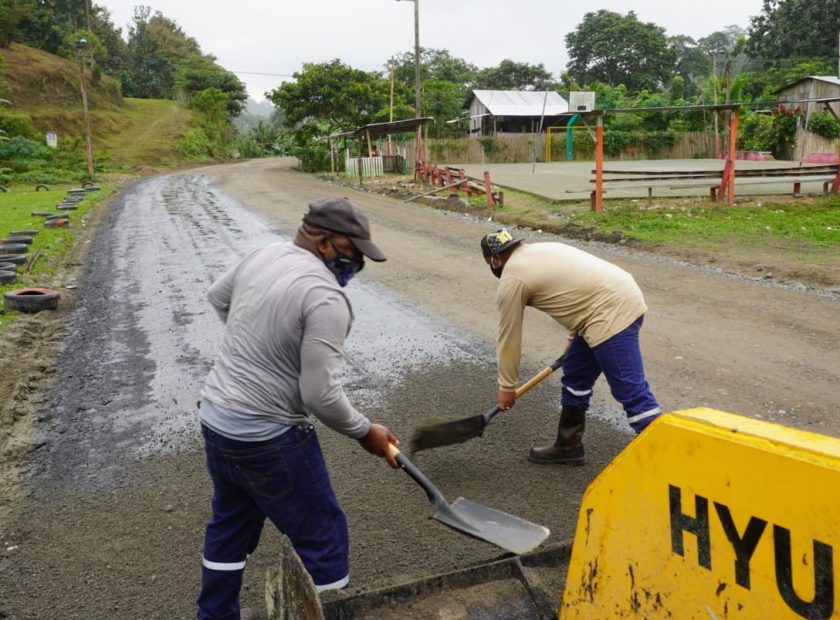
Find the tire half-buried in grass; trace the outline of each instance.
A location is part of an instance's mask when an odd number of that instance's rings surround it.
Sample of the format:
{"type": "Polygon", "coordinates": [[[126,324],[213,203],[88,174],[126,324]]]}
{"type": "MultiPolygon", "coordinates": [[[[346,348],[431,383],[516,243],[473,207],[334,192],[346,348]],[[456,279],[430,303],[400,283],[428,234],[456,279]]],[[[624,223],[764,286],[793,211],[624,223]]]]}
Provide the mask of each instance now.
{"type": "Polygon", "coordinates": [[[57,309],[60,297],[59,293],[55,289],[41,288],[27,288],[6,292],[3,299],[4,307],[8,310],[15,310],[21,312],[38,312],[44,310],[57,309]]]}
{"type": "Polygon", "coordinates": [[[11,243],[9,244],[0,244],[0,254],[26,254],[29,249],[29,245],[25,243],[11,243]]]}
{"type": "Polygon", "coordinates": [[[28,259],[28,254],[0,254],[0,262],[5,263],[10,263],[18,265],[25,263],[28,259]]]}
{"type": "Polygon", "coordinates": [[[0,284],[6,284],[13,283],[17,281],[17,275],[16,271],[12,270],[0,270],[0,284]]]}

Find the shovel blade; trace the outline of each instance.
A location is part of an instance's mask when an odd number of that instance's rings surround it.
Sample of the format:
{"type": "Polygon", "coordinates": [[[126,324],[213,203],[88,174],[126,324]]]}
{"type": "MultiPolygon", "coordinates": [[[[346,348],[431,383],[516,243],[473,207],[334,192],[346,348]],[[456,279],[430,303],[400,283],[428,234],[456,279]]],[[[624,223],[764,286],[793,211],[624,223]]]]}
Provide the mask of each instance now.
{"type": "Polygon", "coordinates": [[[448,526],[495,545],[507,551],[517,554],[523,554],[535,548],[549,536],[550,530],[545,527],[460,497],[447,507],[437,507],[434,517],[448,526]]]}
{"type": "Polygon", "coordinates": [[[453,420],[431,420],[418,427],[411,438],[410,451],[412,455],[419,451],[432,448],[462,443],[474,438],[481,436],[487,423],[485,418],[481,415],[453,420]]]}

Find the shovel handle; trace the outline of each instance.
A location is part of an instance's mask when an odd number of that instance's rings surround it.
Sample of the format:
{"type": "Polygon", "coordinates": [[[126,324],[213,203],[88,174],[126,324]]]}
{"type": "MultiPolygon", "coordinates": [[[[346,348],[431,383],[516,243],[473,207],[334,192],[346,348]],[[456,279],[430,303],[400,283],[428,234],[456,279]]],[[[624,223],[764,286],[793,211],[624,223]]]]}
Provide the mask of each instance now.
{"type": "MultiPolygon", "coordinates": [[[[515,390],[515,396],[517,399],[523,395],[555,371],[562,366],[563,359],[565,354],[561,354],[550,366],[545,367],[536,375],[515,390]]],[[[500,407],[496,405],[484,414],[485,423],[488,423],[494,416],[500,412],[500,407]]]]}
{"type": "Polygon", "coordinates": [[[394,457],[397,462],[404,471],[423,488],[429,500],[435,507],[446,506],[447,503],[444,497],[428,478],[393,444],[389,443],[388,450],[388,454],[394,457]]]}

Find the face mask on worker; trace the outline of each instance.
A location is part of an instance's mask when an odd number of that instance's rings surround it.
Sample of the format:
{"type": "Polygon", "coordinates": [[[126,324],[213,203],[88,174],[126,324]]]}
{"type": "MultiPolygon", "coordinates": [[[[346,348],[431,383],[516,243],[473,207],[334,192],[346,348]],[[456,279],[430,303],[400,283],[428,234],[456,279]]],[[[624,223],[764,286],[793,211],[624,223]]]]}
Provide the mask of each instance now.
{"type": "Polygon", "coordinates": [[[503,270],[503,266],[501,263],[501,259],[495,257],[499,262],[498,266],[493,265],[493,256],[490,259],[490,267],[491,271],[495,277],[500,278],[502,274],[503,270]]]}
{"type": "Polygon", "coordinates": [[[337,248],[331,240],[330,243],[336,255],[331,259],[324,261],[326,266],[333,274],[341,287],[345,287],[350,280],[359,272],[364,268],[364,260],[355,260],[337,248]]]}

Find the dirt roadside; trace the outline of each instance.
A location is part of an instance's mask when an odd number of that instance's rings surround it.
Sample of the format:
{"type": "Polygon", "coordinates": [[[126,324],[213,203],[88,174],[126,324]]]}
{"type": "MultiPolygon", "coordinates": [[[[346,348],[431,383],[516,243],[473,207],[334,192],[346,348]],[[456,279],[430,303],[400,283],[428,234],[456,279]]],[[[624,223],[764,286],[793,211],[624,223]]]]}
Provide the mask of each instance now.
{"type": "MultiPolygon", "coordinates": [[[[198,442],[187,436],[184,446],[160,458],[109,459],[127,438],[117,436],[93,453],[72,454],[77,428],[99,421],[92,408],[106,409],[113,393],[131,389],[98,372],[95,358],[86,359],[91,374],[55,364],[58,355],[71,362],[65,322],[73,300],[68,289],[61,312],[28,317],[6,330],[0,345],[0,359],[15,366],[14,379],[2,381],[3,420],[16,420],[14,428],[3,427],[3,507],[14,520],[15,538],[1,521],[2,542],[20,543],[20,550],[0,549],[0,577],[5,570],[12,618],[61,617],[188,617],[192,608],[202,521],[207,517],[207,486],[198,442]],[[60,423],[64,443],[53,464],[57,476],[34,495],[20,484],[27,462],[54,450],[53,444],[30,445],[35,427],[60,423]],[[65,408],[66,420],[49,421],[43,399],[55,373],[65,380],[64,390],[90,389],[104,404],[65,408]],[[95,478],[93,469],[120,469],[117,487],[89,492],[85,478],[73,480],[75,462],[94,456],[103,464],[79,470],[95,478]]],[[[668,410],[705,405],[840,437],[836,408],[840,348],[836,331],[837,295],[796,285],[784,285],[606,244],[569,241],[625,267],[638,279],[650,307],[642,337],[647,369],[654,391],[668,410]]],[[[477,239],[495,223],[463,213],[439,211],[337,186],[292,171],[285,161],[267,160],[203,169],[189,174],[204,174],[284,234],[296,229],[308,201],[323,195],[348,195],[371,215],[376,240],[390,258],[384,265],[371,265],[359,278],[396,295],[404,307],[436,318],[468,337],[470,363],[422,367],[404,383],[388,387],[383,401],[370,404],[369,410],[405,437],[419,416],[433,412],[483,410],[493,392],[492,359],[494,280],[479,257],[477,239]]],[[[498,420],[495,433],[470,446],[417,458],[425,473],[451,491],[510,512],[526,511],[533,520],[552,524],[553,540],[567,540],[574,526],[577,498],[587,483],[630,438],[612,425],[622,420],[604,385],[597,386],[593,425],[587,432],[591,465],[573,471],[530,467],[522,457],[523,449],[552,435],[556,382],[550,378],[514,410],[520,415],[498,420]],[[501,466],[507,473],[507,484],[497,476],[501,466]],[[557,487],[566,498],[558,504],[557,487]]],[[[411,527],[429,508],[414,486],[363,455],[354,443],[325,433],[323,439],[335,485],[352,522],[354,582],[359,589],[396,583],[494,555],[483,546],[421,523],[411,527]]],[[[526,315],[525,369],[536,370],[555,358],[565,337],[554,323],[537,313],[526,315]]],[[[260,569],[270,560],[271,540],[268,532],[246,586],[246,602],[260,602],[260,569]]],[[[80,235],[76,255],[53,286],[73,283],[95,220],[80,235]]],[[[237,222],[214,221],[196,225],[196,244],[214,234],[233,235],[237,222]]],[[[409,353],[402,339],[380,355],[384,364],[394,364],[409,353]]],[[[170,261],[203,284],[204,273],[194,264],[182,264],[174,250],[170,261]]],[[[93,333],[112,328],[106,321],[85,326],[93,333]]],[[[190,317],[181,312],[177,328],[188,331],[190,317]]],[[[520,231],[531,240],[554,239],[549,235],[520,231]]],[[[157,351],[137,349],[138,359],[155,357],[157,351]]],[[[177,374],[179,368],[160,363],[160,372],[177,374]]],[[[177,294],[164,280],[150,285],[177,294]]],[[[184,366],[201,366],[205,360],[189,358],[184,366]]],[[[361,395],[370,387],[362,383],[353,387],[361,395]]]]}

